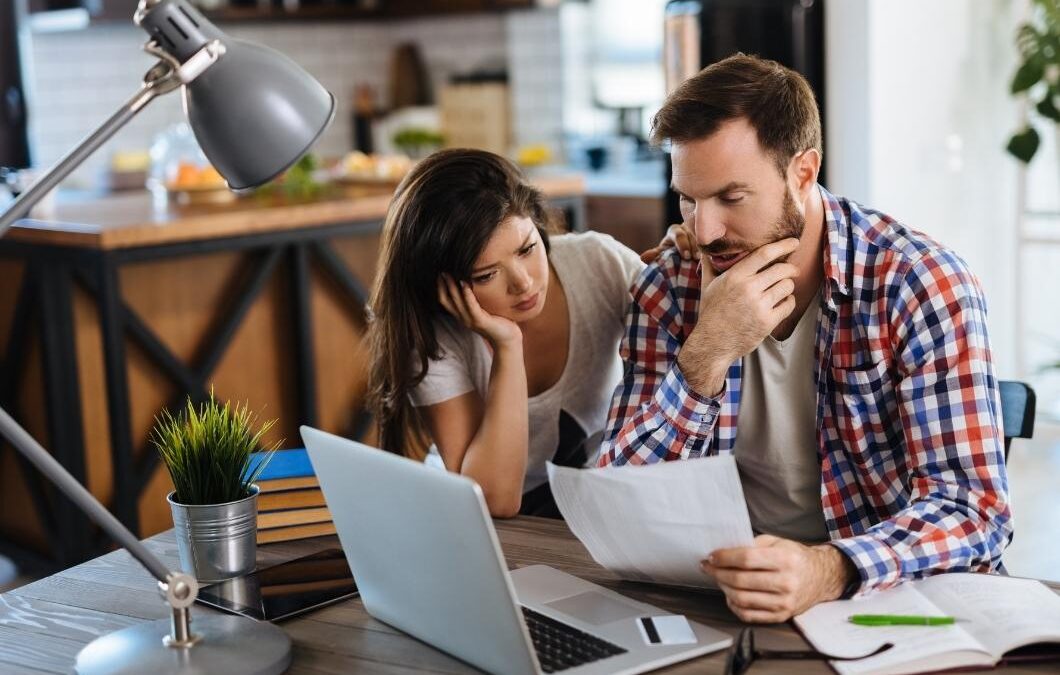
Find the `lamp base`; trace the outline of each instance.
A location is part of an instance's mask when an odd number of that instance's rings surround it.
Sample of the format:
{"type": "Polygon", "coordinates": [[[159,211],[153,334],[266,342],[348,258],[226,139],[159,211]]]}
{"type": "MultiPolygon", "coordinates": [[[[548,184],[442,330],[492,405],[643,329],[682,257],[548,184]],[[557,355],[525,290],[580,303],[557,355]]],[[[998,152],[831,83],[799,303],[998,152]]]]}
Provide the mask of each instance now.
{"type": "Polygon", "coordinates": [[[168,619],[130,627],[98,638],[78,653],[75,670],[82,675],[111,674],[216,673],[234,674],[239,673],[270,675],[284,673],[291,661],[291,640],[283,630],[272,624],[238,616],[198,614],[192,622],[192,631],[201,638],[193,647],[173,648],[163,645],[163,638],[169,635],[171,625],[168,619]]]}

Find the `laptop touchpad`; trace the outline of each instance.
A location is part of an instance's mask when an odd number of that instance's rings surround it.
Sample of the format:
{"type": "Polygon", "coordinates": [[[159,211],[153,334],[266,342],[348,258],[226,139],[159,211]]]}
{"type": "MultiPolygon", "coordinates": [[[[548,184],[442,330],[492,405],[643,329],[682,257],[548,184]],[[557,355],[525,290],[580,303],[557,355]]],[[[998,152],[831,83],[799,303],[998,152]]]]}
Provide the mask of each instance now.
{"type": "Polygon", "coordinates": [[[595,625],[601,625],[626,618],[638,616],[644,613],[642,609],[620,601],[596,591],[588,591],[583,593],[545,604],[545,606],[579,620],[595,625]]]}

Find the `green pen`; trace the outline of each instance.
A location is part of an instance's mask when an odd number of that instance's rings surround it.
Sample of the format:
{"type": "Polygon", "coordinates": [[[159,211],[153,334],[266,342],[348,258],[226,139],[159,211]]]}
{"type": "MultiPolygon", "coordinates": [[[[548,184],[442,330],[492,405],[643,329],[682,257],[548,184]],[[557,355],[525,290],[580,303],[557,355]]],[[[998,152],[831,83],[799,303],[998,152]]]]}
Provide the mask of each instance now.
{"type": "Polygon", "coordinates": [[[850,615],[849,621],[855,625],[866,626],[933,626],[952,625],[957,621],[954,617],[944,616],[894,615],[877,614],[850,615]]]}

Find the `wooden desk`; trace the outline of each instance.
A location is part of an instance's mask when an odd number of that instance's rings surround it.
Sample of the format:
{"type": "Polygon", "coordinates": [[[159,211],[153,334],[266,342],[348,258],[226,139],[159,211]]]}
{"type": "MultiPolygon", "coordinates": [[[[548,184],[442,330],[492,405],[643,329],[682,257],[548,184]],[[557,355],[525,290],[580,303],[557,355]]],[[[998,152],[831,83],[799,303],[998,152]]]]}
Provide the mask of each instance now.
{"type": "MultiPolygon", "coordinates": [[[[0,672],[69,673],[81,648],[97,637],[143,621],[168,617],[153,579],[124,551],[116,551],[0,596],[0,672]]],[[[477,670],[370,617],[356,598],[280,623],[293,640],[294,652],[290,673],[473,673],[477,670]]],[[[683,591],[619,581],[593,562],[562,521],[523,517],[495,523],[510,568],[536,564],[548,564],[675,613],[680,613],[734,635],[743,626],[727,608],[720,593],[683,591]]],[[[337,545],[334,536],[259,547],[258,565],[266,565],[337,545]]],[[[756,647],[801,650],[809,647],[789,624],[756,627],[756,647]]],[[[792,673],[823,674],[832,672],[823,662],[759,661],[752,666],[751,675],[792,673]]],[[[669,673],[721,673],[725,663],[724,651],[665,669],[669,673]]],[[[172,530],[147,539],[148,547],[174,568],[178,559],[172,530]]],[[[1006,674],[1055,673],[1055,663],[1002,669],[1006,674]]],[[[198,605],[195,613],[216,611],[198,605]]]]}
{"type": "MultiPolygon", "coordinates": [[[[61,205],[54,222],[19,221],[0,243],[0,403],[133,532],[147,537],[172,526],[165,495],[173,488],[147,436],[161,408],[179,409],[188,396],[200,402],[214,387],[218,398],[244,402],[263,419],[279,418],[265,444],[299,445],[298,425],[308,424],[349,437],[370,439],[363,402],[367,385],[364,304],[375,273],[380,227],[392,195],[390,189],[352,187],[308,201],[288,202],[252,197],[231,203],[157,209],[146,192],[61,205]]],[[[0,552],[39,572],[50,573],[99,554],[109,546],[68,502],[57,498],[17,456],[0,445],[0,552]]],[[[533,179],[552,205],[566,212],[571,228],[582,229],[583,182],[580,176],[552,176],[533,179]]]]}

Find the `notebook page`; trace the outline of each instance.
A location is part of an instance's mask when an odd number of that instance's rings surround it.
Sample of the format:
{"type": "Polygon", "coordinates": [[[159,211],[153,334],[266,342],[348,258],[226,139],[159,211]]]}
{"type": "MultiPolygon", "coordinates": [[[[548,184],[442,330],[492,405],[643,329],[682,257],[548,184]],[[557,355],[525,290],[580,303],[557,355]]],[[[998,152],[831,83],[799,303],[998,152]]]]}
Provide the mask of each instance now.
{"type": "Polygon", "coordinates": [[[1038,642],[1060,642],[1060,596],[1039,581],[984,574],[954,574],[938,575],[916,582],[917,589],[947,614],[962,619],[961,624],[998,659],[1006,652],[1017,647],[1038,642]]]}
{"type": "Polygon", "coordinates": [[[548,464],[548,473],[554,498],[569,527],[599,564],[627,579],[710,588],[710,580],[700,569],[700,562],[718,548],[753,545],[753,535],[734,459],[727,455],[644,466],[615,467],[598,469],[572,469],[548,464]]]}
{"type": "Polygon", "coordinates": [[[875,657],[848,662],[832,661],[831,666],[844,675],[872,673],[902,673],[937,669],[924,667],[924,663],[939,664],[943,654],[950,654],[946,667],[993,663],[993,659],[961,625],[931,627],[919,626],[859,626],[849,622],[849,616],[856,614],[944,615],[942,611],[909,583],[861,598],[822,603],[794,618],[795,622],[806,638],[817,650],[837,656],[852,657],[872,652],[889,641],[895,647],[875,657]]]}

